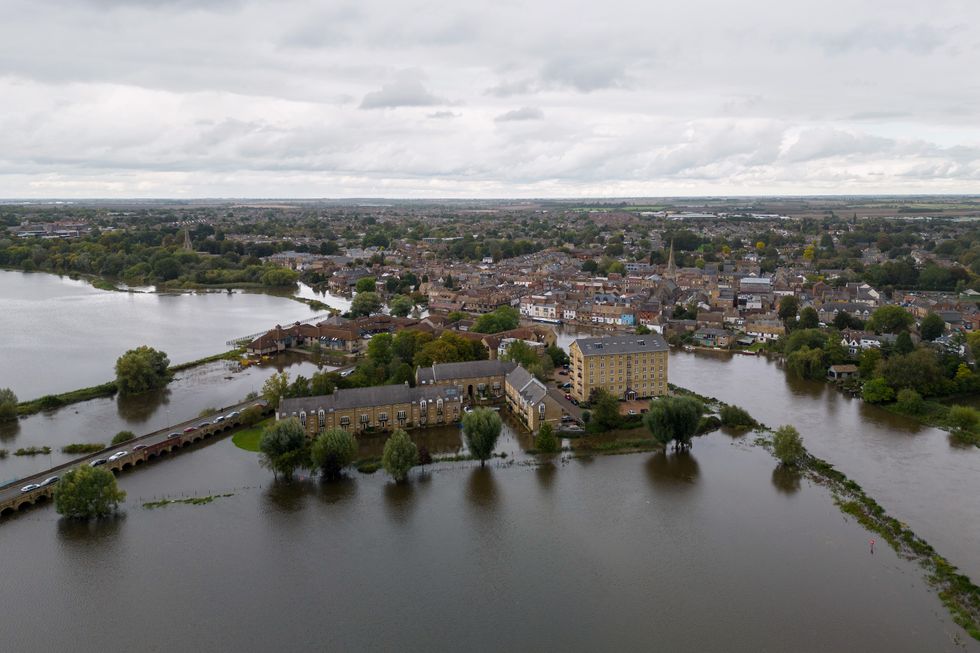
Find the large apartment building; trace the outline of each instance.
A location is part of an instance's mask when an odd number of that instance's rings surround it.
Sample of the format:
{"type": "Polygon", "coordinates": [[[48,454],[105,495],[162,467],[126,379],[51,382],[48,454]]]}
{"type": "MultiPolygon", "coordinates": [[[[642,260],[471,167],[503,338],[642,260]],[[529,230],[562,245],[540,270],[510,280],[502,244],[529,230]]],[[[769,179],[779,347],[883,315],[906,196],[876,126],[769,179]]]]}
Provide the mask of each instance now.
{"type": "Polygon", "coordinates": [[[571,360],[572,394],[578,401],[587,401],[595,388],[602,388],[618,398],[629,400],[667,394],[668,364],[668,345],[662,336],[652,333],[645,335],[619,335],[615,336],[577,339],[569,347],[571,360]]]}

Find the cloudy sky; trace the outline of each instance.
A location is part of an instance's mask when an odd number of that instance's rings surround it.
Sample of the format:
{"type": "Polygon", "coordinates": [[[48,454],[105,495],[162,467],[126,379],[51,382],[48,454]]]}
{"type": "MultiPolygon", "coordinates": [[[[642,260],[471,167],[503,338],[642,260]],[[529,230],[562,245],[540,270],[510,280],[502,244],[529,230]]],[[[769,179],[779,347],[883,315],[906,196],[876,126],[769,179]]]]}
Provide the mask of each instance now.
{"type": "Polygon", "coordinates": [[[980,193],[980,2],[973,0],[822,0],[818,3],[775,0],[492,1],[420,2],[412,0],[1,0],[0,5],[0,197],[499,197],[708,195],[713,194],[980,193]]]}

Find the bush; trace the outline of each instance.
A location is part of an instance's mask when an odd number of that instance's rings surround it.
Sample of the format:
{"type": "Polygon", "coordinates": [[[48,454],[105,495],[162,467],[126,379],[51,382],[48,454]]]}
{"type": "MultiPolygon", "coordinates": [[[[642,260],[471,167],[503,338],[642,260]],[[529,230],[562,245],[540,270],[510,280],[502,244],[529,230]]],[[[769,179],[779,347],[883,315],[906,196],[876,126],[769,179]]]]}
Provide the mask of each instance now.
{"type": "Polygon", "coordinates": [[[966,406],[955,405],[950,408],[947,418],[948,423],[954,428],[966,431],[974,431],[980,421],[980,412],[970,407],[966,406]]]}
{"type": "Polygon", "coordinates": [[[111,443],[113,445],[120,444],[127,441],[134,439],[136,436],[132,431],[124,430],[119,432],[112,438],[111,443]]]}
{"type": "Polygon", "coordinates": [[[696,434],[701,435],[716,430],[722,426],[723,422],[717,417],[713,415],[703,416],[699,421],[696,434]]]}
{"type": "Polygon", "coordinates": [[[166,354],[147,346],[142,346],[125,352],[116,362],[115,368],[116,374],[116,383],[121,396],[137,394],[166,386],[172,378],[172,374],[169,369],[170,362],[166,354]]]}
{"type": "Polygon", "coordinates": [[[696,399],[686,396],[664,397],[651,401],[649,410],[645,416],[644,421],[648,429],[656,440],[665,446],[674,441],[675,448],[688,446],[692,437],[697,433],[700,426],[704,407],[702,403],[696,399]]]}
{"type": "Polygon", "coordinates": [[[877,377],[865,383],[862,389],[862,397],[865,402],[875,404],[889,402],[894,398],[894,391],[883,378],[877,377]]]}
{"type": "Polygon", "coordinates": [[[746,410],[738,406],[730,405],[725,405],[719,410],[720,421],[723,426],[734,428],[753,428],[757,425],[756,421],[752,418],[746,410]]]}
{"type": "Polygon", "coordinates": [[[274,475],[278,480],[280,474],[287,481],[291,480],[294,472],[297,468],[308,467],[311,461],[308,441],[305,431],[297,418],[292,418],[272,423],[263,433],[259,446],[261,453],[261,464],[273,471],[274,475]]]}
{"type": "Polygon", "coordinates": [[[102,450],[106,447],[101,443],[72,443],[61,448],[62,453],[71,454],[77,454],[94,453],[102,450]]]}
{"type": "Polygon", "coordinates": [[[778,428],[775,433],[773,440],[773,450],[776,457],[785,465],[794,466],[803,460],[806,454],[800,434],[793,426],[786,425],[778,428]]]}
{"type": "Polygon", "coordinates": [[[398,483],[404,482],[407,478],[409,472],[419,459],[418,449],[404,430],[397,428],[385,443],[382,458],[382,464],[387,473],[398,483]]]}
{"type": "Polygon", "coordinates": [[[896,404],[897,408],[902,411],[911,414],[917,414],[921,413],[924,407],[924,401],[919,393],[909,388],[906,388],[899,391],[896,404]]]}
{"type": "Polygon", "coordinates": [[[14,392],[8,388],[0,388],[0,422],[16,420],[17,416],[18,399],[14,392]]]}
{"type": "Polygon", "coordinates": [[[262,420],[262,409],[256,406],[251,406],[240,412],[240,419],[242,426],[251,426],[262,420]]]}
{"type": "Polygon", "coordinates": [[[51,453],[51,448],[47,446],[38,447],[34,446],[26,448],[19,448],[14,453],[15,456],[23,456],[46,455],[51,453]]]}

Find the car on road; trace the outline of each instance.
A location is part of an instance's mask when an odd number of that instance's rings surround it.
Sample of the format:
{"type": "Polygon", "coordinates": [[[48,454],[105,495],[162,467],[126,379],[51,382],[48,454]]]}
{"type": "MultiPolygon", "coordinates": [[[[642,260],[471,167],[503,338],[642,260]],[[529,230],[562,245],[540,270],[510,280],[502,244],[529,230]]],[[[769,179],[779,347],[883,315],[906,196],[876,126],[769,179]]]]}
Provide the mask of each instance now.
{"type": "MultiPolygon", "coordinates": [[[[197,426],[188,426],[182,431],[185,433],[189,433],[197,430],[197,426]]],[[[167,437],[173,437],[174,434],[170,434],[172,435],[167,437]]]]}
{"type": "MultiPolygon", "coordinates": [[[[172,432],[174,433],[170,433],[167,437],[169,439],[177,438],[181,437],[181,434],[176,432],[172,432]]],[[[185,429],[185,432],[190,432],[196,430],[194,427],[188,427],[188,429],[185,429]]]]}
{"type": "Polygon", "coordinates": [[[107,460],[103,458],[99,458],[99,459],[94,460],[89,463],[89,466],[94,467],[105,465],[107,462],[107,460]]]}
{"type": "Polygon", "coordinates": [[[236,418],[240,416],[240,412],[238,411],[233,411],[233,412],[229,414],[226,416],[228,419],[232,419],[236,418]]]}
{"type": "Polygon", "coordinates": [[[139,444],[135,446],[134,445],[133,450],[134,452],[137,451],[148,448],[147,447],[147,445],[143,444],[139,444]]]}
{"type": "Polygon", "coordinates": [[[61,478],[57,476],[53,476],[45,479],[39,484],[42,488],[52,484],[57,483],[61,478]]]}
{"type": "Polygon", "coordinates": [[[572,387],[572,383],[570,382],[566,382],[560,386],[563,389],[567,389],[572,387]]]}
{"type": "Polygon", "coordinates": [[[217,424],[222,422],[227,418],[224,416],[218,416],[218,417],[214,419],[214,423],[217,424]]]}
{"type": "Polygon", "coordinates": [[[130,453],[124,450],[125,451],[120,451],[113,454],[108,458],[108,462],[112,462],[124,457],[130,453]]]}
{"type": "Polygon", "coordinates": [[[198,428],[203,428],[211,425],[211,422],[207,421],[205,421],[197,425],[198,428]]]}
{"type": "Polygon", "coordinates": [[[21,488],[21,492],[24,493],[30,492],[40,488],[42,486],[38,484],[30,484],[21,488]]]}
{"type": "Polygon", "coordinates": [[[565,393],[564,397],[567,401],[571,401],[572,399],[570,393],[565,393]]]}
{"type": "Polygon", "coordinates": [[[573,398],[569,400],[573,405],[578,406],[580,405],[580,402],[576,399],[573,398]]]}

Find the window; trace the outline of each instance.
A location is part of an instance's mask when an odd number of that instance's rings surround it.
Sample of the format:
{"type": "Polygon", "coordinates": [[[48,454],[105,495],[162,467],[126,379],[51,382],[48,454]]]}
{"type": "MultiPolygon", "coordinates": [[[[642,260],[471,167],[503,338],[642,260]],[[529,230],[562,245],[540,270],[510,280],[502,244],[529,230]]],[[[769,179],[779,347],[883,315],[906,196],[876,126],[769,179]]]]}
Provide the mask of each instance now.
{"type": "Polygon", "coordinates": [[[325,424],[325,411],[321,409],[321,410],[318,411],[318,425],[321,429],[324,428],[325,424]]]}
{"type": "Polygon", "coordinates": [[[542,417],[544,417],[546,409],[546,407],[544,403],[543,402],[538,405],[538,409],[539,413],[542,417]]]}
{"type": "Polygon", "coordinates": [[[399,422],[404,422],[406,419],[406,411],[402,410],[397,412],[397,418],[399,422]]]}
{"type": "Polygon", "coordinates": [[[344,416],[340,418],[340,425],[345,428],[350,425],[350,417],[348,416],[344,416]]]}
{"type": "Polygon", "coordinates": [[[299,415],[300,422],[303,427],[307,426],[306,425],[306,413],[305,411],[301,411],[299,415]]]}
{"type": "Polygon", "coordinates": [[[378,415],[378,421],[382,423],[383,425],[388,419],[388,417],[387,412],[380,412],[378,415]]]}
{"type": "Polygon", "coordinates": [[[360,421],[362,424],[366,424],[370,422],[370,416],[367,414],[361,414],[360,417],[360,421]]]}

